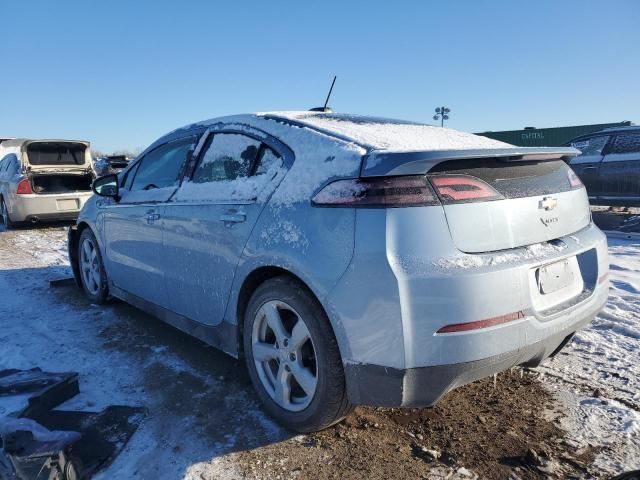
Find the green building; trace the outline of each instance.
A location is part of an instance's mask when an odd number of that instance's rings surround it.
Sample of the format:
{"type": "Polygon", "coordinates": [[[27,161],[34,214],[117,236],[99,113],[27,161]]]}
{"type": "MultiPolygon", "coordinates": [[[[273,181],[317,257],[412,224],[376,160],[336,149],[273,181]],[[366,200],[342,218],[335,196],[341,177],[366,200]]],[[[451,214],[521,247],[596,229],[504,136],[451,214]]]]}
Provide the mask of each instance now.
{"type": "Polygon", "coordinates": [[[476,134],[519,146],[533,147],[542,146],[560,146],[564,144],[575,137],[608,128],[627,126],[634,124],[628,120],[623,122],[613,123],[547,128],[526,127],[522,130],[498,131],[477,132],[476,134]]]}

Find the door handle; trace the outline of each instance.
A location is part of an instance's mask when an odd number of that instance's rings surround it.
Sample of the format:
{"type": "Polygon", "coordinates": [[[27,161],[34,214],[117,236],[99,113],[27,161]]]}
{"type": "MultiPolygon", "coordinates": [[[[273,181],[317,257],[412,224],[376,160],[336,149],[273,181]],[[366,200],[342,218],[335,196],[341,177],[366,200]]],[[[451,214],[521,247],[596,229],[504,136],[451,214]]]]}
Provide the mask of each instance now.
{"type": "Polygon", "coordinates": [[[235,223],[240,223],[246,221],[246,214],[242,212],[228,212],[221,215],[220,220],[229,225],[235,223]]]}
{"type": "Polygon", "coordinates": [[[152,224],[157,220],[160,218],[160,214],[157,213],[152,210],[151,210],[147,212],[145,218],[148,224],[152,224]]]}

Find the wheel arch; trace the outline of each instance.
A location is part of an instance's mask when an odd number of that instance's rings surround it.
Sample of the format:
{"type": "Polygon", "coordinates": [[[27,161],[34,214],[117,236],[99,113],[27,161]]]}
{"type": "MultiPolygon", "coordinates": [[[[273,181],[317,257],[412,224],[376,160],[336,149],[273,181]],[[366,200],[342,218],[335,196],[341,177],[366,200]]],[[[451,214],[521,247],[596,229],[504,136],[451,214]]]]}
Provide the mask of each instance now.
{"type": "Polygon", "coordinates": [[[244,319],[250,298],[259,286],[270,279],[283,276],[289,277],[299,283],[318,303],[327,317],[332,330],[342,354],[341,341],[331,317],[330,313],[318,296],[304,279],[290,270],[279,266],[260,266],[251,271],[245,278],[238,292],[237,298],[235,300],[235,319],[237,323],[238,341],[238,357],[244,358],[243,343],[243,339],[244,319]]]}
{"type": "Polygon", "coordinates": [[[68,252],[69,260],[76,283],[81,289],[82,286],[78,261],[78,253],[79,243],[82,232],[88,228],[91,229],[90,225],[86,222],[82,221],[75,225],[70,227],[68,235],[68,252]]]}

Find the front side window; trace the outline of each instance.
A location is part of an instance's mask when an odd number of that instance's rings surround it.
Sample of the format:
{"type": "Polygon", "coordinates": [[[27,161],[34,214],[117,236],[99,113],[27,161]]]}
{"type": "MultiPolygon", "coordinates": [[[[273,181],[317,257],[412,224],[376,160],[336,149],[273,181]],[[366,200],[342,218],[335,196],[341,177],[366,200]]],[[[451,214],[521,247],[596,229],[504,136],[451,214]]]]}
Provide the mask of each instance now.
{"type": "Polygon", "coordinates": [[[176,141],[163,145],[150,152],[141,160],[131,186],[131,191],[157,189],[175,186],[178,184],[183,166],[185,162],[188,152],[192,147],[195,141],[195,137],[189,137],[189,138],[176,141]]]}
{"type": "Polygon", "coordinates": [[[120,188],[122,189],[129,190],[133,182],[135,175],[140,164],[140,162],[138,162],[130,167],[122,176],[120,180],[120,188]]]}
{"type": "Polygon", "coordinates": [[[633,153],[640,153],[640,133],[630,133],[626,134],[620,134],[615,137],[610,153],[616,154],[633,153]]]}

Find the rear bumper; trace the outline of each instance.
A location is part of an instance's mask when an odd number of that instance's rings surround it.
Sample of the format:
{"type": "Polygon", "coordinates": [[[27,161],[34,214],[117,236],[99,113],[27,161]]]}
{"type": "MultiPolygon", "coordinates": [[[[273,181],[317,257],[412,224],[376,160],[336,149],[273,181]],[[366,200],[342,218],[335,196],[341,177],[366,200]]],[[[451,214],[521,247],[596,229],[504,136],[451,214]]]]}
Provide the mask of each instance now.
{"type": "Polygon", "coordinates": [[[398,369],[368,364],[347,364],[345,370],[350,401],[355,404],[389,407],[429,407],[434,405],[448,392],[455,388],[500,372],[518,365],[534,367],[559,351],[565,346],[577,330],[589,324],[602,305],[595,305],[589,317],[581,320],[571,326],[540,341],[523,347],[486,358],[468,362],[404,369],[398,369]]]}
{"type": "Polygon", "coordinates": [[[593,225],[548,244],[543,244],[487,254],[463,254],[452,245],[442,209],[426,207],[386,211],[386,218],[376,211],[357,212],[355,251],[351,266],[325,301],[341,349],[350,400],[356,404],[387,406],[431,406],[451,389],[517,365],[535,366],[550,356],[572,334],[589,323],[606,304],[608,295],[608,257],[606,237],[593,225]],[[541,292],[535,275],[541,267],[565,261],[572,262],[578,268],[570,285],[541,292]],[[513,320],[462,331],[441,331],[444,327],[498,318],[517,313],[513,320]]]}
{"type": "Polygon", "coordinates": [[[448,262],[462,260],[463,268],[457,265],[426,271],[423,267],[412,264],[395,270],[401,296],[405,354],[405,363],[394,367],[411,368],[472,362],[519,350],[531,344],[537,344],[555,336],[560,332],[575,331],[582,322],[593,317],[603,308],[608,296],[608,257],[606,237],[593,225],[571,236],[558,239],[563,245],[559,250],[546,246],[544,252],[526,250],[515,254],[515,260],[498,255],[462,255],[445,258],[448,262]],[[579,267],[572,285],[549,294],[540,294],[536,279],[537,268],[563,260],[574,260],[579,267]],[[513,313],[521,314],[522,318],[488,328],[474,329],[457,333],[438,333],[446,326],[495,318],[513,313]],[[481,262],[470,267],[465,263],[470,260],[481,262]]]}
{"type": "Polygon", "coordinates": [[[75,220],[86,201],[93,194],[90,192],[49,195],[40,195],[36,194],[24,195],[15,195],[13,204],[9,206],[11,219],[15,222],[75,220]]]}

